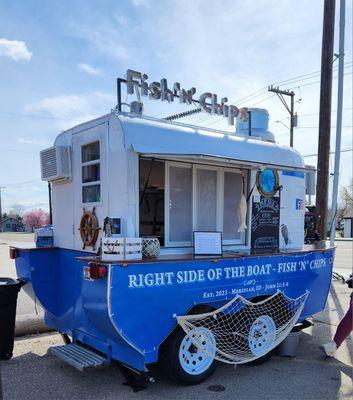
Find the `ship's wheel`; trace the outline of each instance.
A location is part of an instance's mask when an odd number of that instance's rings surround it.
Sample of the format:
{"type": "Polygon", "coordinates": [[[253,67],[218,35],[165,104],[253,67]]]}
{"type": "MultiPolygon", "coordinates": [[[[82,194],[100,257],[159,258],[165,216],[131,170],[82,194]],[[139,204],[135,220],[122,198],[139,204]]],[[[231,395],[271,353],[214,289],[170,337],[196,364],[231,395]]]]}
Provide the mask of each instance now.
{"type": "Polygon", "coordinates": [[[95,249],[95,246],[100,228],[98,222],[97,216],[95,214],[95,207],[92,211],[88,211],[83,208],[83,214],[81,218],[80,225],[80,234],[83,244],[83,250],[87,246],[91,246],[95,249]]]}

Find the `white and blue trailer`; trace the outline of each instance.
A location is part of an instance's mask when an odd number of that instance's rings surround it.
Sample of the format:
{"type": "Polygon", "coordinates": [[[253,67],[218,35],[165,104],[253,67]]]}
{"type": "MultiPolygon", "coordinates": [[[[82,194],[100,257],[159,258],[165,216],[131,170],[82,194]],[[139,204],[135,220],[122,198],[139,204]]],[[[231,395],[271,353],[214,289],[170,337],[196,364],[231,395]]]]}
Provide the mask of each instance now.
{"type": "Polygon", "coordinates": [[[204,313],[217,309],[239,294],[248,300],[262,299],[273,295],[279,290],[291,298],[297,298],[307,292],[308,296],[298,322],[324,309],[330,285],[335,249],[328,244],[304,245],[305,179],[306,168],[302,157],[296,150],[276,143],[273,134],[268,131],[268,113],[264,110],[253,108],[251,133],[246,122],[239,119],[236,132],[232,133],[115,111],[61,133],[56,139],[53,147],[42,152],[42,178],[50,182],[52,210],[53,246],[29,249],[13,248],[18,277],[27,281],[26,287],[33,292],[45,310],[45,323],[70,339],[71,343],[52,349],[56,354],[78,368],[106,364],[113,360],[141,374],[146,373],[150,364],[163,361],[168,363],[167,371],[176,379],[189,383],[196,383],[208,378],[215,366],[215,359],[193,346],[186,346],[187,334],[179,327],[175,316],[204,313]],[[104,261],[96,253],[104,233],[102,228],[106,217],[120,218],[122,237],[156,236],[162,246],[159,257],[136,260],[104,261]],[[201,256],[194,255],[193,236],[194,231],[222,232],[222,254],[201,256]],[[239,229],[241,216],[238,209],[243,193],[246,198],[246,229],[239,229]]]}

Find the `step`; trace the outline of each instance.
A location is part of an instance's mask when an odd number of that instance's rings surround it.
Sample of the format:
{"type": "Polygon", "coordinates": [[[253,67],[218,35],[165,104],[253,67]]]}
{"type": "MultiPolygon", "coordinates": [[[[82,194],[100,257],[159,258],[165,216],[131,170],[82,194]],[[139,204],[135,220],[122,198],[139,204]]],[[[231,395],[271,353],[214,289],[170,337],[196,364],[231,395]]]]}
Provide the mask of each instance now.
{"type": "Polygon", "coordinates": [[[74,343],[65,345],[50,347],[49,352],[54,355],[68,364],[74,367],[82,372],[87,369],[98,368],[103,366],[108,365],[108,360],[94,352],[93,351],[74,343]]]}

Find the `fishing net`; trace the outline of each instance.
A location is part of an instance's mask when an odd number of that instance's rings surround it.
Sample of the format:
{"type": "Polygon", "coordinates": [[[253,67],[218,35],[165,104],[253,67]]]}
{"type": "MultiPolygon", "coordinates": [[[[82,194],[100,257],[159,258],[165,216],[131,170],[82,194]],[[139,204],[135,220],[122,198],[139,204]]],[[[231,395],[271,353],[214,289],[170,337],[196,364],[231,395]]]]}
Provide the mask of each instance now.
{"type": "Polygon", "coordinates": [[[177,321],[188,336],[193,345],[204,352],[208,356],[223,362],[233,364],[240,364],[252,361],[264,355],[273,349],[286,338],[297,321],[305,304],[308,292],[295,299],[289,298],[279,291],[263,301],[252,303],[239,295],[217,310],[207,313],[195,315],[177,316],[177,321]]]}

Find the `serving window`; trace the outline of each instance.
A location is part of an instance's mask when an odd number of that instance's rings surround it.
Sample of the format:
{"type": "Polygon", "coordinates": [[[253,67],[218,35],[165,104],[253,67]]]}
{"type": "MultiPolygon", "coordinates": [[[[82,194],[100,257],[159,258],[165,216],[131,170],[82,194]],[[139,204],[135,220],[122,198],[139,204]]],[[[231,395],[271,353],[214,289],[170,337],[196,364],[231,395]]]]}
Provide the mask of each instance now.
{"type": "Polygon", "coordinates": [[[158,161],[150,159],[140,159],[140,236],[157,236],[163,246],[170,247],[192,246],[193,231],[222,231],[223,244],[244,244],[245,234],[238,232],[239,224],[238,209],[243,189],[246,185],[246,174],[242,171],[237,169],[217,167],[180,162],[158,161]]]}
{"type": "Polygon", "coordinates": [[[83,145],[81,148],[81,160],[82,182],[82,203],[97,203],[101,202],[101,195],[100,172],[100,145],[99,141],[98,141],[83,145]]]}

